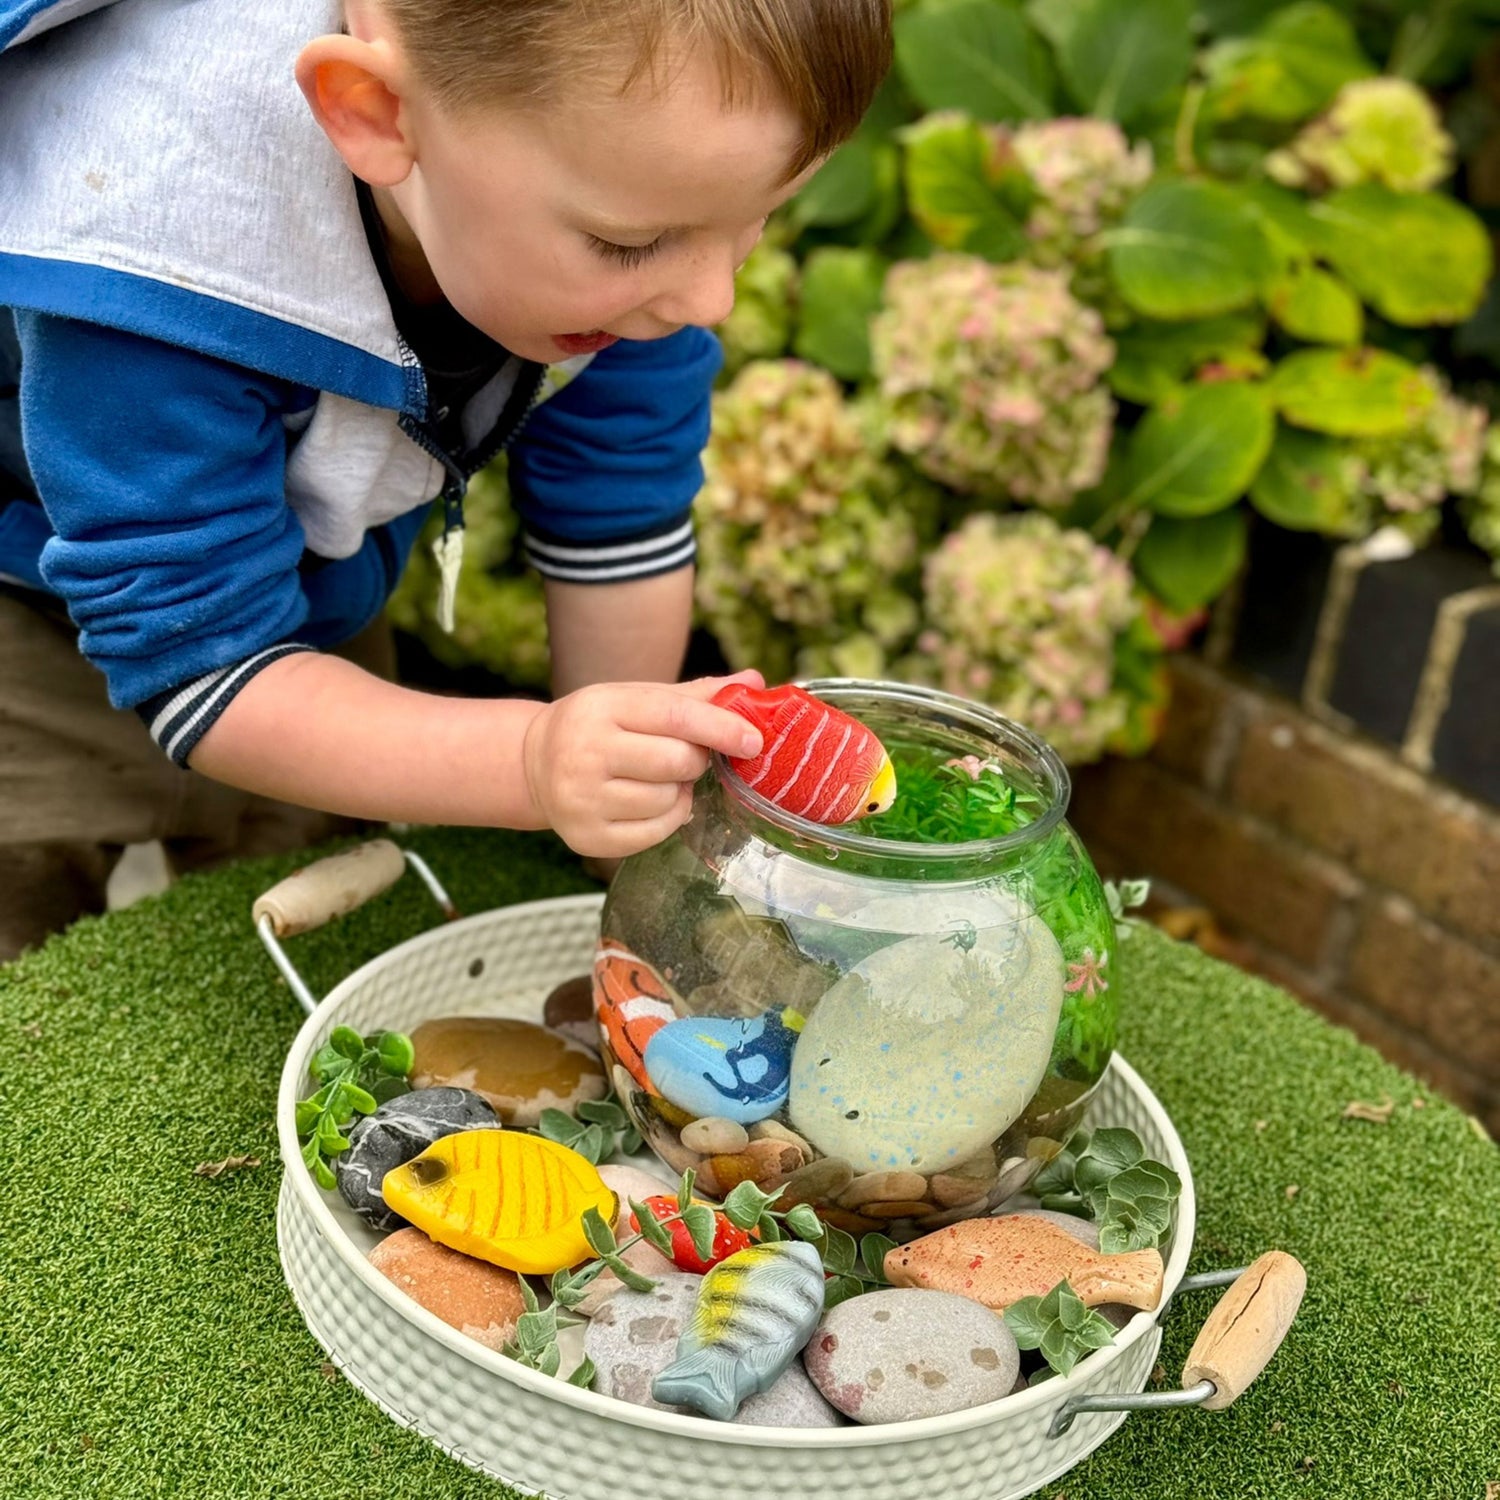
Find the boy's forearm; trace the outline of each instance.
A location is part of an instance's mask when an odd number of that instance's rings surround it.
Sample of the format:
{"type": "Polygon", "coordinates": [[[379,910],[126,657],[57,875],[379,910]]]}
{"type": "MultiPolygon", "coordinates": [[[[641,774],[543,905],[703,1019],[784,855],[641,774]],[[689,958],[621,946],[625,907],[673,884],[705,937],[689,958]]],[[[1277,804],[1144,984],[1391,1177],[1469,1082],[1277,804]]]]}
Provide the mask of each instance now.
{"type": "Polygon", "coordinates": [[[651,578],[612,584],[575,584],[545,579],[554,696],[559,697],[591,683],[613,681],[676,681],[681,673],[691,623],[694,570],[689,567],[651,578]]]}
{"type": "Polygon", "coordinates": [[[522,740],[542,705],[518,700],[475,700],[441,697],[395,686],[337,657],[302,652],[267,665],[237,695],[190,755],[193,770],[248,791],[326,811],[370,820],[538,828],[546,825],[533,802],[522,771],[522,740]]]}

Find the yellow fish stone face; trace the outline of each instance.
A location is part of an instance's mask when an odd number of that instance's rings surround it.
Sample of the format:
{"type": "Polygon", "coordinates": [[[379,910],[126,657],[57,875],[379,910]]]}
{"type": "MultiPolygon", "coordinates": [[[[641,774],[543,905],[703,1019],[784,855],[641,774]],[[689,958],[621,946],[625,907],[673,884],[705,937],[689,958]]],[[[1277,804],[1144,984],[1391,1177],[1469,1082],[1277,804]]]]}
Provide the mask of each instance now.
{"type": "Polygon", "coordinates": [[[508,1130],[478,1129],[448,1135],[384,1177],[381,1190],[387,1204],[438,1243],[517,1273],[546,1275],[592,1256],[581,1226],[582,1215],[592,1206],[612,1225],[618,1201],[590,1163],[574,1151],[539,1137],[508,1130]]]}

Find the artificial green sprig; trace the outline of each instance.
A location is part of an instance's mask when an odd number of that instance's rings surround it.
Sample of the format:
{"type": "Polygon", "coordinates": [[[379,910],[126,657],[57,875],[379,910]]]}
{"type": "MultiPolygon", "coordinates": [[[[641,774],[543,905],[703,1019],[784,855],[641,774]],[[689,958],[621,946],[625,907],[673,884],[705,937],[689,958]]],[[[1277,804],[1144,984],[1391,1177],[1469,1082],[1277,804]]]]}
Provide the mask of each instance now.
{"type": "MultiPolygon", "coordinates": [[[[570,1311],[580,1303],[597,1277],[608,1268],[631,1290],[651,1291],[657,1283],[623,1260],[624,1252],[643,1239],[669,1259],[673,1248],[669,1227],[680,1221],[687,1229],[699,1257],[710,1259],[716,1232],[715,1210],[709,1205],[692,1201],[696,1174],[690,1169],[683,1174],[677,1189],[678,1212],[658,1219],[641,1200],[628,1200],[639,1230],[622,1241],[596,1208],[584,1212],[582,1230],[597,1259],[583,1265],[559,1270],[550,1278],[551,1306],[543,1311],[522,1279],[528,1310],[518,1323],[516,1339],[503,1351],[531,1367],[554,1375],[561,1364],[555,1340],[559,1330],[580,1320],[570,1311]]],[[[780,1241],[789,1234],[817,1246],[829,1277],[825,1289],[825,1307],[830,1307],[875,1285],[887,1284],[882,1261],[894,1242],[877,1232],[866,1235],[858,1244],[850,1234],[823,1223],[811,1205],[798,1204],[783,1212],[772,1207],[780,1192],[766,1193],[747,1180],[731,1191],[718,1210],[738,1229],[758,1232],[761,1243],[780,1241]]],[[[577,1370],[569,1378],[573,1384],[587,1385],[594,1373],[589,1364],[586,1378],[577,1370]]]]}
{"type": "Polygon", "coordinates": [[[1180,1177],[1166,1165],[1146,1158],[1141,1139],[1126,1128],[1105,1128],[1094,1132],[1078,1131],[1040,1172],[1032,1185],[1043,1207],[1094,1218],[1099,1228],[1101,1250],[1108,1255],[1161,1246],[1170,1232],[1173,1210],[1181,1189],[1180,1177]]]}
{"type": "Polygon", "coordinates": [[[540,1114],[536,1132],[545,1138],[573,1150],[595,1165],[609,1158],[617,1151],[626,1155],[634,1154],[642,1144],[641,1136],[616,1098],[612,1096],[604,1100],[580,1102],[576,1107],[576,1117],[557,1109],[544,1109],[540,1114]]]}
{"type": "Polygon", "coordinates": [[[1094,1350],[1112,1344],[1115,1330],[1102,1314],[1084,1305],[1065,1278],[1044,1296],[1024,1298],[1005,1309],[1003,1316],[1021,1350],[1039,1349],[1050,1368],[1059,1375],[1066,1376],[1078,1361],[1094,1350]]]}
{"type": "Polygon", "coordinates": [[[1151,882],[1145,878],[1136,880],[1104,881],[1103,886],[1107,904],[1116,927],[1117,934],[1121,940],[1127,939],[1139,923],[1139,919],[1128,916],[1130,911],[1143,907],[1149,896],[1151,882]]]}
{"type": "Polygon", "coordinates": [[[907,756],[898,745],[892,751],[901,792],[890,810],[867,821],[864,827],[876,836],[922,843],[951,843],[996,838],[1013,832],[1033,822],[1042,810],[1041,797],[1006,780],[1003,766],[973,756],[935,765],[929,756],[907,756]]]}
{"type": "Polygon", "coordinates": [[[304,1161],[320,1186],[331,1191],[337,1184],[329,1160],[349,1147],[349,1141],[342,1131],[359,1115],[372,1114],[380,1104],[409,1091],[406,1079],[414,1063],[414,1050],[408,1035],[390,1030],[363,1037],[350,1026],[336,1027],[310,1063],[311,1075],[322,1085],[315,1094],[297,1104],[295,1122],[304,1161]]]}

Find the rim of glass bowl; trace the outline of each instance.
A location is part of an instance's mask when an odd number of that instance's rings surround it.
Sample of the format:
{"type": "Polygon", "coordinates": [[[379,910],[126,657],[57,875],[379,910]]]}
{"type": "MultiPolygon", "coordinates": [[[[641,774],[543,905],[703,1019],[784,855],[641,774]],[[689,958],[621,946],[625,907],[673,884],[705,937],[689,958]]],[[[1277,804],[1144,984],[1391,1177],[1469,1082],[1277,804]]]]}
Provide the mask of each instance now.
{"type": "Polygon", "coordinates": [[[804,680],[795,685],[838,708],[840,698],[875,695],[912,706],[937,709],[966,727],[991,738],[1010,742],[1006,747],[1032,756],[1043,779],[1041,790],[1050,797],[1048,808],[1031,824],[995,838],[943,844],[896,840],[856,832],[858,821],[840,825],[821,824],[781,809],[746,784],[720,752],[713,753],[713,767],[723,788],[748,811],[784,831],[838,850],[890,859],[962,861],[1007,853],[1041,842],[1065,820],[1071,794],[1070,775],[1057,752],[1036,734],[985,705],[944,691],[884,680],[839,677],[804,680]]]}

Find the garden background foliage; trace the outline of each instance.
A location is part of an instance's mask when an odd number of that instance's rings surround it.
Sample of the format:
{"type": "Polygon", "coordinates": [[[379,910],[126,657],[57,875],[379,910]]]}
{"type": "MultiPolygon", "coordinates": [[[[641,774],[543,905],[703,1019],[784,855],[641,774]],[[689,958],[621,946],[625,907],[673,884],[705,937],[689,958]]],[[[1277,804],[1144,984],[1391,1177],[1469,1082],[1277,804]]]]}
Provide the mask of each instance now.
{"type": "MultiPolygon", "coordinates": [[[[1500,434],[1484,405],[1500,339],[1489,227],[1457,194],[1500,127],[1492,96],[1475,83],[1500,36],[1500,0],[914,0],[897,6],[896,66],[861,129],[774,221],[741,273],[699,509],[699,613],[733,667],[758,666],[770,677],[887,674],[982,698],[1039,731],[1074,761],[1149,745],[1163,704],[1162,652],[1179,643],[1241,568],[1250,520],[1346,538],[1391,525],[1425,542],[1452,496],[1475,544],[1500,558],[1500,434]]],[[[545,680],[540,585],[521,572],[502,473],[494,469],[473,488],[456,635],[444,638],[430,618],[436,573],[423,552],[396,601],[396,619],[450,663],[479,661],[520,684],[545,680]]]]}

